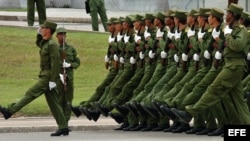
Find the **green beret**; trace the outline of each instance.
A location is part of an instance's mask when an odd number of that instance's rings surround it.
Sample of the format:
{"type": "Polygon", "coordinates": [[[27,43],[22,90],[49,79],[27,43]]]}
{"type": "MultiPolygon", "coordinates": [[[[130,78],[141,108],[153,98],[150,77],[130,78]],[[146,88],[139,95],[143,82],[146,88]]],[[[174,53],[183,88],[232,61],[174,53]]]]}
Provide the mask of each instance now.
{"type": "Polygon", "coordinates": [[[153,20],[155,18],[153,14],[146,13],[143,19],[146,20],[146,19],[151,20],[153,20]]]}
{"type": "Polygon", "coordinates": [[[243,11],[243,8],[238,5],[234,3],[231,3],[228,8],[227,10],[237,14],[240,14],[240,16],[243,11]]]}
{"type": "Polygon", "coordinates": [[[61,33],[66,33],[66,29],[62,27],[58,28],[57,28],[56,32],[58,33],[56,34],[61,33]]]}
{"type": "Polygon", "coordinates": [[[194,15],[201,16],[203,16],[206,17],[210,15],[206,12],[210,12],[212,10],[209,8],[200,8],[198,13],[194,15]]]}
{"type": "Polygon", "coordinates": [[[156,13],[155,18],[157,18],[163,21],[165,21],[166,16],[165,15],[165,14],[161,12],[157,12],[159,13],[156,13]]]}
{"type": "Polygon", "coordinates": [[[110,24],[114,23],[115,20],[118,20],[118,18],[112,17],[105,23],[110,24]]]}
{"type": "Polygon", "coordinates": [[[165,15],[166,15],[166,17],[174,16],[172,15],[176,12],[173,10],[168,10],[165,15]]]}
{"type": "Polygon", "coordinates": [[[183,11],[177,11],[179,10],[175,11],[175,17],[181,19],[186,19],[187,17],[187,12],[183,11]]]}
{"type": "Polygon", "coordinates": [[[248,12],[242,12],[241,17],[241,18],[245,20],[249,20],[250,13],[248,12]]]}
{"type": "Polygon", "coordinates": [[[199,11],[195,9],[193,9],[186,15],[191,16],[197,17],[195,16],[198,16],[194,14],[198,14],[199,11]]]}
{"type": "Polygon", "coordinates": [[[223,18],[224,12],[221,10],[217,8],[212,8],[211,11],[207,12],[208,15],[212,15],[220,19],[223,18]]]}
{"type": "Polygon", "coordinates": [[[47,28],[49,28],[53,30],[56,30],[57,24],[53,22],[49,21],[46,20],[41,26],[40,24],[40,27],[47,28]]]}

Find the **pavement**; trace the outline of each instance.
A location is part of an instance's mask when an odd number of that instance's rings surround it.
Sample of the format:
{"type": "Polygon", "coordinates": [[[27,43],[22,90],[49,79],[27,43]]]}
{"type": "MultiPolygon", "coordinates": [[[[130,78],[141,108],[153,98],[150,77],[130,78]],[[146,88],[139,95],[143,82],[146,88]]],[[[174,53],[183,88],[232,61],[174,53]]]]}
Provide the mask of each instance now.
{"type": "MultiPolygon", "coordinates": [[[[36,132],[49,131],[53,131],[57,130],[57,124],[52,116],[48,117],[16,117],[6,120],[0,115],[0,133],[17,132],[31,132],[38,131],[36,132]]],[[[90,15],[85,13],[85,9],[60,8],[59,8],[46,8],[47,19],[56,22],[60,26],[64,26],[68,30],[81,31],[85,31],[92,32],[91,22],[90,15]]],[[[84,116],[78,118],[73,115],[69,123],[69,127],[73,130],[77,131],[78,130],[110,130],[115,128],[119,126],[114,120],[108,117],[102,117],[96,122],[90,121],[84,116]]],[[[0,10],[0,26],[6,26],[28,28],[38,28],[39,25],[37,21],[38,17],[37,12],[35,14],[36,20],[33,27],[29,27],[27,24],[27,12],[22,12],[4,11],[0,10]]],[[[107,11],[108,18],[113,17],[118,17],[122,16],[125,17],[126,15],[133,14],[133,12],[119,11],[107,11]]],[[[105,33],[104,29],[101,23],[99,25],[99,33],[105,33]]]]}
{"type": "MultiPolygon", "coordinates": [[[[46,10],[47,18],[48,20],[56,22],[59,26],[63,26],[69,30],[84,31],[92,31],[91,23],[90,25],[91,19],[90,14],[86,13],[85,9],[81,9],[63,8],[47,8],[46,10]]],[[[30,28],[27,24],[27,12],[24,11],[22,12],[4,11],[0,10],[0,25],[8,26],[12,26],[25,27],[30,28]]],[[[107,11],[107,16],[108,18],[115,17],[124,17],[130,14],[140,14],[136,12],[126,11],[107,11]]],[[[37,28],[39,24],[38,23],[37,21],[38,17],[37,12],[35,13],[36,21],[32,27],[37,28]]],[[[100,18],[99,20],[99,32],[104,32],[104,29],[101,23],[100,18]]]]}

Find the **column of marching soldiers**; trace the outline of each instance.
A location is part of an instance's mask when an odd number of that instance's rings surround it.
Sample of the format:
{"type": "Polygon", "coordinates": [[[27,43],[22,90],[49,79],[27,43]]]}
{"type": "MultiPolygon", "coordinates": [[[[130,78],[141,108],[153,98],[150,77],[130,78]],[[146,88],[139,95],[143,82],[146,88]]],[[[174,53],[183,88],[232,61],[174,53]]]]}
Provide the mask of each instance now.
{"type": "MultiPolygon", "coordinates": [[[[225,15],[223,10],[215,8],[200,8],[198,9],[193,9],[189,12],[176,10],[168,10],[166,13],[160,12],[152,14],[151,13],[130,15],[123,17],[111,17],[107,23],[110,34],[108,40],[108,49],[105,58],[105,66],[109,71],[105,79],[96,89],[92,96],[86,101],[81,102],[79,106],[74,106],[70,105],[73,112],[77,117],[84,115],[90,120],[97,121],[100,115],[113,118],[116,122],[120,124],[120,127],[113,130],[134,131],[160,131],[176,133],[180,133],[215,136],[224,135],[224,125],[231,124],[245,124],[244,120],[234,121],[234,117],[238,118],[240,116],[231,111],[230,107],[235,106],[235,102],[227,95],[207,107],[203,111],[193,116],[187,114],[186,107],[196,104],[207,91],[207,89],[217,77],[220,72],[225,66],[224,50],[227,46],[226,36],[228,35],[236,38],[237,34],[231,31],[237,27],[226,23],[224,19],[225,15]],[[183,118],[178,117],[178,111],[182,114],[183,118]]],[[[250,32],[250,13],[246,12],[239,6],[235,4],[231,4],[225,12],[231,12],[234,16],[239,18],[238,30],[244,30],[247,34],[244,38],[247,43],[244,48],[241,54],[247,65],[250,61],[249,48],[250,44],[249,40],[250,32]]],[[[250,98],[248,82],[250,76],[248,76],[249,70],[246,70],[241,81],[243,88],[237,94],[243,98],[242,105],[249,105],[250,98]]],[[[249,108],[247,107],[247,115],[249,115],[249,108]]],[[[214,102],[208,99],[207,103],[214,102]]]]}

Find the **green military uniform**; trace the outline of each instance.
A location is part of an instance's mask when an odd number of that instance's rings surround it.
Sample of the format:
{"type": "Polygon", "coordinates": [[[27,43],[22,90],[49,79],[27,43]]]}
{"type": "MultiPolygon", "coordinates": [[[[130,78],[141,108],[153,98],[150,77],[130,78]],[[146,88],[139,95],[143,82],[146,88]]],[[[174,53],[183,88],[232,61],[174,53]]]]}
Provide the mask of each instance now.
{"type": "MultiPolygon", "coordinates": [[[[224,101],[224,96],[229,96],[230,100],[228,103],[232,103],[231,105],[227,105],[226,109],[231,111],[232,113],[229,118],[231,124],[249,124],[250,122],[249,113],[248,108],[243,98],[242,77],[244,73],[244,68],[246,64],[245,60],[245,56],[246,52],[245,53],[247,42],[248,42],[247,37],[247,32],[243,25],[235,24],[229,27],[229,26],[224,29],[224,32],[226,41],[226,45],[223,53],[224,57],[225,64],[222,69],[213,82],[207,89],[203,95],[195,105],[186,107],[187,111],[193,115],[196,115],[204,110],[209,107],[219,102],[220,101],[224,101]]],[[[231,4],[228,9],[229,11],[237,14],[241,14],[244,9],[235,4],[231,4]]]]}
{"type": "MultiPolygon", "coordinates": [[[[114,32],[115,29],[111,29],[114,31],[109,31],[111,32],[109,37],[109,41],[108,41],[110,45],[107,50],[107,57],[109,58],[105,63],[108,70],[108,73],[103,81],[96,89],[96,90],[87,101],[83,101],[80,103],[80,107],[82,107],[91,108],[93,105],[93,103],[98,101],[102,96],[104,92],[106,87],[110,85],[113,81],[118,73],[118,70],[114,68],[114,67],[113,63],[111,63],[113,60],[113,52],[111,52],[111,48],[117,48],[113,46],[112,47],[113,43],[110,41],[112,40],[116,39],[115,38],[111,36],[115,33],[114,32]]],[[[108,27],[110,26],[110,27],[115,25],[115,21],[119,19],[115,18],[111,17],[107,23],[108,27]]]]}
{"type": "Polygon", "coordinates": [[[38,15],[39,25],[44,23],[44,22],[46,19],[46,13],[45,0],[27,0],[27,21],[29,26],[33,26],[35,19],[35,4],[37,9],[38,15]]]}
{"type": "MultiPolygon", "coordinates": [[[[144,58],[139,62],[143,61],[145,66],[144,66],[145,68],[143,77],[138,85],[134,90],[132,95],[133,95],[131,99],[126,103],[128,104],[133,104],[135,100],[136,101],[142,98],[140,96],[139,94],[143,89],[152,76],[157,64],[155,60],[153,60],[151,61],[148,55],[150,49],[153,48],[154,40],[154,39],[156,35],[156,30],[155,26],[153,26],[154,15],[146,13],[144,18],[145,20],[145,24],[148,20],[149,25],[146,24],[144,33],[145,44],[144,45],[144,49],[142,53],[144,54],[144,58]]],[[[137,116],[133,116],[135,115],[130,111],[128,115],[128,121],[130,126],[124,129],[125,130],[129,130],[136,127],[139,123],[139,120],[137,116]]],[[[142,122],[141,124],[143,124],[142,122]]]]}
{"type": "Polygon", "coordinates": [[[98,13],[99,15],[105,31],[107,31],[107,25],[106,23],[108,19],[107,16],[104,0],[87,0],[89,4],[90,9],[90,13],[91,17],[92,27],[93,31],[99,31],[98,20],[98,13]]]}
{"type": "MultiPolygon", "coordinates": [[[[129,25],[127,30],[124,30],[124,47],[125,52],[126,52],[124,56],[124,67],[121,74],[119,76],[114,82],[112,86],[109,87],[105,93],[107,94],[107,96],[101,105],[110,111],[114,108],[113,105],[115,102],[115,100],[122,89],[123,86],[131,79],[135,72],[135,70],[131,68],[131,64],[130,61],[133,56],[135,52],[135,45],[134,41],[133,30],[131,27],[132,21],[131,22],[131,17],[127,16],[126,17],[124,22],[129,25]]],[[[103,108],[98,107],[101,112],[103,113],[103,108]]],[[[104,114],[105,115],[108,113],[104,114]]]]}
{"type": "MultiPolygon", "coordinates": [[[[52,37],[48,39],[44,40],[40,34],[38,34],[36,43],[37,45],[40,49],[40,69],[39,78],[37,82],[27,91],[26,92],[23,98],[16,102],[9,105],[7,109],[12,115],[28,104],[43,94],[45,94],[45,97],[49,107],[57,123],[59,129],[66,129],[68,133],[68,126],[61,107],[59,100],[59,95],[56,87],[53,88],[50,84],[52,83],[56,83],[57,84],[53,86],[57,86],[59,85],[60,61],[59,47],[58,46],[52,39],[52,37]]],[[[56,30],[56,28],[57,24],[47,21],[46,21],[40,26],[43,28],[49,28],[52,30],[56,30]]]]}
{"type": "MultiPolygon", "coordinates": [[[[62,107],[66,120],[67,121],[69,121],[71,116],[71,111],[68,106],[68,103],[72,104],[73,99],[74,95],[74,70],[72,69],[77,69],[80,65],[80,60],[77,53],[76,49],[73,46],[66,43],[63,43],[63,45],[60,45],[59,48],[61,57],[62,65],[62,67],[64,62],[71,64],[70,65],[70,67],[66,68],[61,68],[62,71],[60,72],[64,75],[66,75],[66,80],[62,79],[64,83],[61,85],[61,89],[59,86],[60,100],[62,107]]],[[[58,33],[56,34],[64,34],[63,36],[67,35],[66,34],[66,29],[64,28],[58,28],[56,32],[58,33]]]]}

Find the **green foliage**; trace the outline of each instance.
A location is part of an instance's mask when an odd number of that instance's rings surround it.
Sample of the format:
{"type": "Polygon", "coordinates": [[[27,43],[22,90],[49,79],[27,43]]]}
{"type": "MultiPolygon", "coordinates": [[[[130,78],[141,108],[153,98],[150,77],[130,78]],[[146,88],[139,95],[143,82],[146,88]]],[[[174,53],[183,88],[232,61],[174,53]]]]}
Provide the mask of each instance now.
{"type": "MultiPolygon", "coordinates": [[[[0,73],[0,105],[6,106],[11,103],[16,101],[22,97],[25,93],[37,80],[40,68],[39,67],[39,48],[35,46],[36,34],[36,29],[27,28],[5,27],[0,26],[0,32],[1,30],[0,39],[0,62],[1,66],[0,73]]],[[[94,92],[96,88],[102,81],[106,77],[107,71],[104,67],[104,63],[103,59],[107,49],[107,41],[108,35],[99,33],[86,32],[68,31],[66,39],[66,42],[74,46],[77,51],[81,61],[81,64],[79,68],[75,70],[75,81],[74,79],[75,87],[75,92],[74,96],[73,105],[78,105],[82,101],[87,100],[94,92]]],[[[36,99],[19,111],[18,115],[34,116],[39,115],[46,115],[50,114],[44,95],[36,99]]],[[[57,40],[54,34],[54,40],[57,41],[57,40]]]]}

